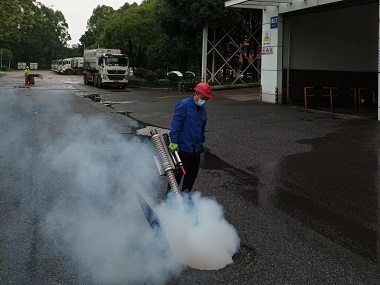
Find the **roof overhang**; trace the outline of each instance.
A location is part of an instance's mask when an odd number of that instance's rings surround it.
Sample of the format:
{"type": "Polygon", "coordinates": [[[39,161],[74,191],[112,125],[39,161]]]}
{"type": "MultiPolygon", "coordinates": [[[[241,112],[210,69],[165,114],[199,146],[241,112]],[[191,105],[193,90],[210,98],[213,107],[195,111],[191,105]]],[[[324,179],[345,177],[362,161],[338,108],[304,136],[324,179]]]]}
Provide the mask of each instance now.
{"type": "Polygon", "coordinates": [[[268,6],[278,6],[283,3],[291,3],[294,1],[292,0],[229,0],[225,1],[225,7],[241,8],[256,9],[265,9],[267,5],[268,6]]]}

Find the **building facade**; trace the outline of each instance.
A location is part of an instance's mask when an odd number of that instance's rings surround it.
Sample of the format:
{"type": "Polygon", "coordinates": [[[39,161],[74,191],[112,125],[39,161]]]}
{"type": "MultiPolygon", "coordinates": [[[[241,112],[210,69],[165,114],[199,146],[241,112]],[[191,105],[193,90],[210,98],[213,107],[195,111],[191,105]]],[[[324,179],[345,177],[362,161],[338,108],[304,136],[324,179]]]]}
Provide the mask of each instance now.
{"type": "Polygon", "coordinates": [[[331,95],[331,106],[335,99],[333,94],[345,94],[349,100],[354,100],[352,104],[366,104],[375,110],[380,121],[379,101],[380,61],[379,0],[233,0],[225,1],[225,6],[231,8],[261,9],[263,17],[262,26],[262,51],[261,72],[262,100],[266,102],[277,103],[297,102],[306,104],[305,88],[325,88],[327,93],[331,95]]]}

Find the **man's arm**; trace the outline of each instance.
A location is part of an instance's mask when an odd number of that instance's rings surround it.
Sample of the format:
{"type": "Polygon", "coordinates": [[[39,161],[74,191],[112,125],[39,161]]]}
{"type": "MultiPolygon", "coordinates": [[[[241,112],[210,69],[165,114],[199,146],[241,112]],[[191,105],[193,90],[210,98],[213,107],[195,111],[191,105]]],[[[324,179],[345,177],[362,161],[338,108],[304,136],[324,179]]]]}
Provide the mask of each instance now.
{"type": "Polygon", "coordinates": [[[204,113],[205,118],[204,122],[201,128],[201,143],[205,143],[205,131],[207,120],[207,112],[205,109],[205,115],[204,113]]]}
{"type": "Polygon", "coordinates": [[[205,132],[206,122],[202,125],[201,134],[201,143],[205,143],[205,132]]]}
{"type": "Polygon", "coordinates": [[[182,102],[180,102],[175,108],[172,122],[171,123],[171,130],[169,135],[172,143],[178,143],[178,138],[180,130],[184,122],[186,115],[186,105],[182,102]]]}

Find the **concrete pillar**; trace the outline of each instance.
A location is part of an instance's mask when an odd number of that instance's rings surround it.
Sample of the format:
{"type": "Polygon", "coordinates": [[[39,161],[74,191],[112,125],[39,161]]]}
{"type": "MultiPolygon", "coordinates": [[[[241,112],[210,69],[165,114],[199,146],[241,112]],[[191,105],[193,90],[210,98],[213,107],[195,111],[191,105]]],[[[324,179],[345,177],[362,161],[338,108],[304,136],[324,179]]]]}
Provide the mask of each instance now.
{"type": "MultiPolygon", "coordinates": [[[[378,54],[378,121],[380,121],[380,0],[379,1],[379,25],[378,54]]],[[[377,230],[377,264],[380,268],[380,230],[377,230]]],[[[377,228],[379,229],[380,221],[380,194],[378,191],[377,196],[377,224],[378,224],[377,228]]],[[[380,162],[378,159],[378,163],[380,167],[380,162]]]]}
{"type": "Polygon", "coordinates": [[[201,77],[201,82],[207,82],[207,55],[208,49],[207,51],[208,43],[208,26],[205,26],[203,29],[203,33],[202,52],[202,58],[201,77]]]}
{"type": "Polygon", "coordinates": [[[379,1],[379,28],[378,51],[378,101],[378,119],[380,122],[380,0],[379,1]]]}
{"type": "Polygon", "coordinates": [[[274,6],[268,6],[263,11],[262,43],[261,81],[262,89],[262,101],[273,103],[285,103],[287,98],[283,98],[282,74],[283,64],[282,56],[283,50],[283,21],[282,16],[278,14],[278,8],[274,6]]]}

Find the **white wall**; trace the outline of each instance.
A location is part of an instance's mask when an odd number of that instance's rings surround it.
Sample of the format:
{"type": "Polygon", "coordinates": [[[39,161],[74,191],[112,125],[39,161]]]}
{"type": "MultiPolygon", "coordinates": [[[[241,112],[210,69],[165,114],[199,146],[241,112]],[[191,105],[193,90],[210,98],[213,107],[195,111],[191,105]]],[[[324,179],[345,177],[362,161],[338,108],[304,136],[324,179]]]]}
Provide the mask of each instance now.
{"type": "Polygon", "coordinates": [[[261,71],[262,99],[264,102],[275,103],[281,103],[282,99],[282,56],[283,52],[282,47],[282,43],[283,27],[282,16],[278,14],[278,8],[273,6],[263,10],[263,17],[262,36],[263,42],[266,36],[266,33],[269,33],[270,41],[263,44],[263,49],[268,47],[272,49],[272,52],[268,54],[262,54],[261,71]],[[271,28],[271,17],[278,17],[278,24],[277,28],[271,28]]]}
{"type": "Polygon", "coordinates": [[[292,0],[292,3],[283,3],[279,5],[279,14],[295,11],[313,7],[329,4],[346,1],[344,0],[292,0]]]}

